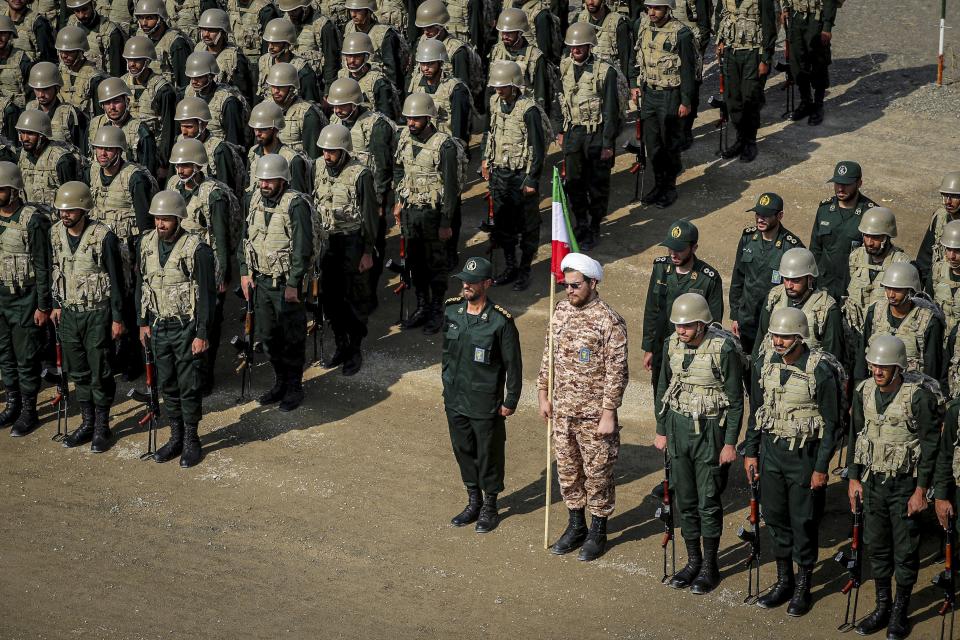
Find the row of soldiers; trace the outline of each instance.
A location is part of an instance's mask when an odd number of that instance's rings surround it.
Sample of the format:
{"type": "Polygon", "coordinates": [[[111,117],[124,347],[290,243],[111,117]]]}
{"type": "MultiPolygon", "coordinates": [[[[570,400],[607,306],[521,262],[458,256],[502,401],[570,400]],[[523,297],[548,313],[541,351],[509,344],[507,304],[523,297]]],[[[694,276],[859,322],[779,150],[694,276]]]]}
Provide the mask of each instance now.
{"type": "Polygon", "coordinates": [[[778,582],[756,602],[767,609],[789,602],[787,614],[802,617],[810,608],[811,575],[818,556],[819,534],[830,462],[845,440],[848,450],[845,466],[851,512],[863,502],[865,539],[876,586],[877,608],[858,623],[858,633],[867,634],[886,628],[889,638],[905,638],[909,632],[909,603],[919,567],[920,514],[935,497],[937,517],[946,529],[956,513],[957,394],[960,364],[957,345],[960,280],[960,172],[946,173],[939,187],[943,205],[935,212],[915,259],[896,246],[896,216],[861,193],[862,169],[855,161],[838,162],[831,180],[835,193],[818,206],[808,248],[783,225],[783,201],[776,193],[763,193],[751,209],[756,223],[745,228],[738,246],[729,297],[732,332],[719,327],[724,305],[720,274],[697,256],[698,230],[686,220],[672,225],[663,243],[670,255],[656,259],[647,294],[643,335],[644,365],[651,372],[657,409],[657,448],[669,452],[676,510],[687,551],[688,564],[669,579],[671,586],[706,594],[719,583],[717,560],[723,510],[721,499],[730,463],[736,460],[742,416],[747,413],[747,436],[741,447],[748,481],[759,479],[760,502],[776,559],[778,582]]]}

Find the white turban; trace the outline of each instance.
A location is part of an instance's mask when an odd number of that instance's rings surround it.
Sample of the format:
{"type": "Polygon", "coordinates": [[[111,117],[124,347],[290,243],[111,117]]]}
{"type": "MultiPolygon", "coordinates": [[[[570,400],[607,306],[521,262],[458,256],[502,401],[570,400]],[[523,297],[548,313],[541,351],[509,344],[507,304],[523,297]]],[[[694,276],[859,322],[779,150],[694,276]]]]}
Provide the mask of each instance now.
{"type": "Polygon", "coordinates": [[[601,281],[603,277],[603,269],[599,262],[584,254],[578,253],[569,253],[562,259],[561,266],[561,271],[571,269],[579,272],[586,277],[597,281],[601,281]]]}

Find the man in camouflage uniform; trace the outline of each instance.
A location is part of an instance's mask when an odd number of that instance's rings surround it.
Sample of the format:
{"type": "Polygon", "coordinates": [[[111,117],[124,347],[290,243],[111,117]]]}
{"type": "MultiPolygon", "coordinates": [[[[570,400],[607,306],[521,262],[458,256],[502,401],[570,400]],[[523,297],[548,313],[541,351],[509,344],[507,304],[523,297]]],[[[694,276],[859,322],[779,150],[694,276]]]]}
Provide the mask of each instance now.
{"type": "MultiPolygon", "coordinates": [[[[943,311],[947,335],[953,334],[953,330],[960,322],[960,219],[945,223],[939,239],[940,251],[944,257],[940,260],[934,263],[933,272],[932,296],[934,301],[943,311]]],[[[948,356],[952,356],[952,352],[948,352],[948,356]]]]}
{"type": "Polygon", "coordinates": [[[350,13],[351,21],[347,24],[344,34],[345,41],[352,33],[363,33],[371,39],[371,52],[367,60],[372,65],[378,66],[380,70],[395,86],[400,87],[404,85],[405,70],[402,58],[402,37],[399,31],[392,25],[379,23],[374,12],[377,8],[376,0],[347,0],[345,4],[350,13]]]}
{"type": "Polygon", "coordinates": [[[560,105],[563,123],[558,142],[561,148],[570,208],[576,219],[575,235],[582,249],[588,250],[599,241],[599,225],[607,213],[610,187],[610,173],[615,160],[615,145],[623,115],[620,111],[617,69],[597,57],[591,52],[598,42],[594,27],[588,23],[578,22],[568,28],[564,41],[570,52],[561,60],[560,73],[562,91],[560,105]]]}
{"type": "Polygon", "coordinates": [[[763,93],[776,46],[777,28],[777,17],[773,0],[720,0],[716,8],[717,56],[723,63],[722,71],[725,81],[725,101],[730,120],[736,131],[736,142],[721,154],[726,158],[739,157],[742,162],[752,162],[757,156],[756,136],[760,123],[760,112],[765,100],[763,93]]]}
{"type": "MultiPolygon", "coordinates": [[[[256,79],[263,51],[263,38],[267,32],[266,26],[275,20],[281,17],[280,11],[271,0],[227,0],[222,5],[228,16],[231,29],[230,38],[237,45],[248,64],[251,79],[256,79]]],[[[258,90],[259,84],[253,90],[258,90]]]]}
{"type": "Polygon", "coordinates": [[[320,152],[316,145],[316,141],[322,128],[329,123],[320,107],[299,95],[300,89],[299,78],[295,67],[288,63],[277,63],[271,67],[266,80],[272,100],[284,111],[285,126],[279,133],[281,141],[315,160],[320,157],[320,152]]]}
{"type": "Polygon", "coordinates": [[[532,261],[538,249],[540,230],[539,203],[539,184],[549,139],[546,134],[548,123],[544,122],[544,115],[533,98],[522,95],[523,81],[521,67],[514,62],[500,61],[491,64],[488,83],[495,91],[487,111],[488,125],[481,144],[482,157],[481,172],[488,185],[494,217],[494,227],[491,232],[491,241],[504,251],[505,270],[493,279],[494,286],[502,286],[513,282],[515,291],[525,290],[530,284],[532,261]],[[520,240],[520,261],[518,266],[515,254],[518,236],[520,240]]]}
{"type": "Polygon", "coordinates": [[[416,61],[419,73],[414,76],[417,82],[409,87],[410,92],[424,92],[431,95],[438,111],[438,116],[434,123],[438,130],[458,138],[466,149],[469,145],[473,107],[469,87],[457,77],[448,75],[443,69],[449,62],[447,51],[441,42],[433,39],[421,39],[416,51],[416,61]]]}
{"type": "Polygon", "coordinates": [[[872,376],[858,385],[854,394],[849,442],[855,454],[848,467],[848,492],[851,511],[855,510],[855,496],[862,496],[864,515],[864,539],[876,588],[876,608],[859,622],[856,629],[860,635],[869,635],[887,626],[888,639],[905,639],[909,632],[908,614],[912,588],[916,582],[919,565],[920,515],[927,507],[927,489],[931,487],[938,451],[943,401],[936,381],[922,374],[907,371],[907,351],[897,336],[877,336],[871,344],[865,359],[872,367],[872,376]],[[891,578],[896,575],[897,589],[895,600],[891,599],[891,578]]]}
{"type": "Polygon", "coordinates": [[[301,294],[305,278],[311,275],[320,250],[314,228],[319,223],[308,197],[289,188],[290,174],[286,159],[279,155],[271,154],[260,159],[255,173],[260,186],[244,195],[243,209],[247,216],[238,257],[242,291],[245,297],[252,295],[255,315],[254,341],[263,344],[275,374],[274,386],[257,399],[262,406],[279,402],[279,410],[285,412],[297,409],[304,399],[302,381],[307,322],[305,309],[301,294]]]}
{"type": "Polygon", "coordinates": [[[801,101],[791,116],[795,122],[807,116],[809,125],[819,125],[823,119],[823,106],[826,90],[829,85],[829,66],[832,60],[831,53],[832,30],[838,6],[843,0],[782,0],[784,17],[787,21],[787,36],[790,46],[790,61],[791,73],[798,87],[801,101]],[[814,94],[811,100],[811,86],[814,94]]]}
{"type": "Polygon", "coordinates": [[[567,298],[558,303],[553,313],[537,380],[539,413],[544,420],[553,420],[553,439],[561,494],[569,512],[568,527],[551,548],[552,553],[559,555],[568,553],[582,546],[578,560],[591,561],[601,556],[606,548],[607,521],[615,506],[614,466],[619,455],[620,443],[618,412],[629,380],[627,358],[627,331],[624,319],[599,297],[598,286],[603,276],[601,265],[583,254],[570,253],[561,262],[567,298]],[[592,514],[589,533],[585,521],[585,507],[592,514]],[[550,361],[553,365],[553,390],[549,389],[550,361]]]}
{"type": "Polygon", "coordinates": [[[293,53],[307,60],[323,83],[323,93],[325,94],[337,75],[340,66],[341,28],[332,20],[333,16],[317,9],[310,0],[278,0],[277,5],[287,18],[293,22],[297,31],[297,42],[293,53]]]}
{"type": "Polygon", "coordinates": [[[761,608],[775,608],[789,601],[787,614],[796,617],[805,615],[811,607],[810,591],[813,568],[817,561],[820,528],[824,510],[829,468],[836,446],[842,439],[843,420],[841,395],[844,377],[839,361],[827,353],[807,344],[811,334],[807,315],[797,307],[781,307],[771,313],[769,327],[771,348],[753,363],[752,404],[757,407],[755,426],[747,431],[744,459],[744,469],[749,483],[758,475],[764,520],[773,543],[777,569],[777,581],[771,590],[757,600],[761,608]],[[793,566],[795,561],[799,568],[795,577],[793,566]]]}
{"type": "Polygon", "coordinates": [[[175,86],[178,92],[182,92],[190,83],[190,79],[185,75],[186,61],[193,50],[193,44],[189,37],[172,26],[163,0],[137,0],[134,13],[141,32],[154,43],[157,60],[153,70],[164,76],[166,80],[175,86]]]}
{"type": "Polygon", "coordinates": [[[367,321],[370,310],[369,270],[374,266],[374,256],[379,216],[372,172],[353,156],[351,132],[341,124],[332,124],[323,129],[317,143],[323,153],[322,160],[315,163],[313,198],[329,242],[321,267],[324,311],[329,318],[335,337],[336,349],[331,358],[323,364],[328,368],[342,366],[341,373],[345,376],[356,375],[362,364],[361,342],[367,334],[367,321]]]}
{"type": "Polygon", "coordinates": [[[230,37],[231,30],[229,17],[226,12],[219,8],[211,8],[203,12],[198,23],[200,40],[193,51],[198,52],[207,52],[214,56],[219,70],[215,79],[218,85],[232,85],[245,98],[248,104],[253,101],[254,89],[252,71],[248,61],[239,48],[230,37]]]}
{"type": "Polygon", "coordinates": [[[25,436],[39,425],[37,414],[37,395],[40,389],[41,353],[46,325],[52,308],[49,240],[50,218],[48,210],[23,200],[24,185],[19,168],[13,162],[0,162],[0,280],[0,369],[6,393],[6,406],[0,414],[0,427],[12,426],[11,436],[25,436]]]}
{"type": "Polygon", "coordinates": [[[45,61],[34,64],[29,73],[28,84],[36,97],[26,104],[26,109],[43,111],[51,121],[52,140],[67,143],[77,148],[83,147],[84,141],[83,129],[86,121],[74,105],[63,102],[60,98],[60,89],[63,84],[57,64],[45,61]]]}
{"type": "Polygon", "coordinates": [[[636,43],[636,86],[632,91],[634,99],[640,107],[640,117],[643,122],[643,136],[647,154],[654,171],[655,183],[648,192],[641,195],[641,202],[664,208],[671,206],[677,200],[676,179],[682,170],[681,153],[684,140],[684,119],[691,115],[696,87],[696,73],[698,68],[696,44],[692,31],[671,15],[674,0],[646,0],[648,20],[641,23],[636,43]]]}
{"type": "Polygon", "coordinates": [[[202,395],[209,395],[214,385],[215,364],[220,342],[225,296],[232,282],[232,252],[236,250],[234,237],[239,236],[240,216],[239,203],[228,186],[204,173],[209,161],[203,144],[199,140],[189,138],[179,141],[173,148],[170,160],[175,172],[168,185],[168,189],[175,189],[185,202],[185,217],[178,223],[186,230],[195,234],[212,249],[215,262],[214,282],[216,298],[206,330],[209,347],[204,353],[200,365],[200,382],[202,395]]]}
{"type": "Polygon", "coordinates": [[[532,95],[549,117],[553,105],[554,91],[551,80],[551,62],[534,42],[528,41],[524,34],[530,30],[526,14],[520,8],[505,8],[498,17],[496,27],[500,37],[490,53],[490,64],[501,60],[514,62],[520,66],[523,80],[523,93],[532,95]]]}
{"type": "Polygon", "coordinates": [[[96,96],[98,86],[107,76],[97,65],[86,57],[89,47],[86,32],[81,26],[66,26],[57,33],[56,46],[60,61],[59,70],[63,84],[60,90],[61,99],[77,108],[80,113],[88,120],[101,112],[96,96]]]}
{"type": "Polygon", "coordinates": [[[443,397],[452,446],[468,496],[467,506],[450,523],[460,528],[476,521],[475,530],[481,534],[491,531],[498,526],[497,496],[504,489],[505,459],[505,419],[514,413],[519,402],[522,386],[522,362],[519,335],[511,314],[487,297],[492,283],[492,265],[485,258],[469,258],[458,276],[462,283],[462,294],[446,300],[442,371],[443,397]]]}
{"type": "Polygon", "coordinates": [[[206,174],[228,185],[239,199],[247,188],[246,173],[242,147],[213,134],[208,127],[211,117],[209,106],[199,97],[188,97],[178,102],[175,113],[175,119],[180,129],[180,138],[194,138],[200,140],[206,149],[209,162],[206,174]]]}
{"type": "Polygon", "coordinates": [[[86,30],[90,49],[88,59],[102,70],[111,76],[118,77],[122,75],[125,67],[122,56],[122,52],[126,36],[123,29],[119,25],[100,14],[92,0],[65,0],[66,7],[72,14],[67,25],[78,26],[86,30]]]}
{"type": "Polygon", "coordinates": [[[14,46],[13,42],[17,35],[16,28],[8,17],[0,15],[0,134],[9,139],[15,139],[15,122],[25,107],[25,97],[27,81],[32,63],[26,53],[14,46]]]}
{"type": "Polygon", "coordinates": [[[157,60],[155,48],[151,40],[145,36],[134,36],[127,41],[124,47],[123,55],[126,62],[127,74],[123,76],[123,81],[132,94],[125,104],[132,118],[142,121],[155,139],[159,158],[160,170],[157,175],[161,178],[166,175],[166,163],[176,135],[174,119],[175,108],[177,100],[174,86],[149,66],[157,60]]]}
{"type": "Polygon", "coordinates": [[[698,233],[696,226],[685,220],[678,220],[670,229],[661,245],[667,247],[669,255],[655,258],[647,290],[647,296],[644,307],[642,347],[644,368],[650,372],[653,390],[656,395],[662,363],[663,344],[673,331],[668,321],[674,300],[683,293],[698,292],[708,301],[712,317],[723,318],[722,280],[718,272],[696,256],[698,233]]]}
{"type": "Polygon", "coordinates": [[[669,321],[675,326],[674,334],[663,343],[660,373],[655,398],[657,421],[655,447],[668,453],[673,473],[671,485],[679,514],[681,532],[687,551],[688,563],[670,579],[669,586],[676,589],[691,588],[692,594],[707,594],[718,586],[720,578],[717,554],[723,525],[723,508],[721,495],[725,488],[730,465],[736,458],[736,446],[743,414],[743,375],[744,355],[734,336],[713,323],[713,317],[706,299],[700,293],[690,292],[679,296],[673,301],[669,321]]]}
{"type": "Polygon", "coordinates": [[[321,85],[315,72],[307,60],[293,53],[293,48],[297,41],[296,28],[288,18],[275,18],[268,23],[263,33],[263,41],[266,51],[264,55],[258,56],[258,61],[254,76],[256,78],[254,104],[265,98],[270,99],[270,88],[266,81],[272,65],[281,62],[291,63],[298,71],[299,84],[304,99],[311,102],[318,102],[322,100],[321,85]]]}
{"type": "Polygon", "coordinates": [[[290,186],[293,190],[303,193],[312,193],[312,161],[302,152],[296,150],[282,141],[279,133],[285,126],[282,108],[271,100],[264,100],[252,110],[248,125],[252,129],[255,142],[248,152],[247,161],[249,168],[249,189],[257,188],[256,167],[260,157],[269,154],[279,154],[287,160],[291,176],[290,186]]]}
{"type": "Polygon", "coordinates": [[[91,442],[91,451],[98,453],[106,451],[110,445],[109,413],[117,389],[109,359],[113,344],[125,332],[123,302],[125,298],[123,267],[119,240],[109,227],[87,216],[95,206],[89,187],[82,182],[72,181],[64,184],[57,191],[54,202],[60,221],[51,228],[53,309],[50,320],[58,327],[63,348],[63,367],[74,384],[81,415],[81,425],[63,440],[64,447],[72,448],[91,442]]]}
{"type": "Polygon", "coordinates": [[[32,0],[8,0],[0,6],[0,15],[6,15],[12,20],[17,30],[17,48],[23,51],[34,61],[44,61],[55,62],[57,58],[56,51],[54,47],[54,33],[50,21],[34,6],[30,6],[32,0]]]}
{"type": "Polygon", "coordinates": [[[621,13],[617,11],[605,0],[584,0],[583,7],[578,16],[576,21],[590,23],[596,30],[597,42],[592,51],[593,55],[607,63],[616,66],[625,77],[632,75],[633,65],[633,48],[632,35],[629,20],[621,13]]]}
{"type": "Polygon", "coordinates": [[[114,127],[122,130],[127,142],[125,158],[144,167],[152,175],[156,175],[160,164],[160,160],[155,137],[145,122],[132,116],[129,107],[133,93],[122,79],[112,77],[106,79],[98,86],[97,95],[103,113],[93,118],[90,122],[88,134],[88,145],[92,149],[93,140],[102,127],[114,127]]]}
{"type": "Polygon", "coordinates": [[[763,193],[750,211],[755,213],[755,224],[745,228],[738,245],[729,293],[730,315],[733,333],[739,338],[744,351],[751,354],[758,331],[759,318],[769,290],[782,282],[778,268],[783,254],[790,249],[803,246],[799,239],[782,225],[783,211],[783,199],[775,193],[763,193]]]}
{"type": "Polygon", "coordinates": [[[82,161],[76,151],[66,143],[51,140],[53,134],[49,116],[40,110],[26,110],[20,116],[16,126],[21,147],[18,163],[24,182],[25,199],[30,202],[41,203],[52,202],[57,189],[62,184],[80,178],[82,161]]]}
{"type": "Polygon", "coordinates": [[[862,245],[862,235],[859,229],[860,219],[863,213],[877,204],[859,192],[862,185],[862,173],[860,165],[851,161],[840,161],[836,166],[831,181],[834,185],[835,196],[821,201],[816,213],[809,246],[816,258],[820,276],[819,283],[835,300],[840,301],[846,296],[850,276],[849,257],[852,251],[862,245]]]}
{"type": "Polygon", "coordinates": [[[462,183],[461,168],[461,152],[452,137],[437,130],[432,122],[437,116],[437,109],[429,94],[418,92],[407,97],[402,110],[408,126],[400,133],[394,171],[397,201],[393,213],[407,242],[408,260],[417,299],[416,309],[402,325],[406,329],[422,326],[425,333],[436,334],[443,325],[443,301],[447,287],[448,259],[448,242],[453,236],[452,224],[460,203],[462,183]]]}
{"type": "Polygon", "coordinates": [[[163,411],[170,422],[170,440],[152,456],[157,463],[166,462],[179,455],[182,469],[196,465],[202,457],[198,428],[202,415],[202,362],[211,340],[209,333],[216,303],[215,260],[211,249],[200,236],[181,226],[187,215],[185,202],[177,191],[163,190],[153,197],[149,210],[155,221],[155,229],[144,234],[139,249],[140,274],[135,285],[140,340],[144,348],[153,350],[158,376],[157,384],[163,396],[163,411]]]}
{"type": "Polygon", "coordinates": [[[372,42],[367,34],[356,32],[345,35],[342,51],[343,66],[339,73],[339,78],[349,78],[357,81],[361,88],[364,103],[366,107],[382,113],[395,122],[400,118],[398,85],[391,80],[379,69],[374,67],[371,61],[374,51],[372,42]]]}
{"type": "Polygon", "coordinates": [[[937,267],[945,261],[945,250],[941,243],[944,227],[950,222],[960,219],[960,171],[952,171],[943,176],[940,186],[940,192],[942,203],[934,213],[922,240],[917,254],[916,265],[920,271],[926,292],[933,294],[934,290],[934,281],[937,267]]]}
{"type": "Polygon", "coordinates": [[[245,144],[245,131],[244,127],[246,104],[245,100],[236,87],[219,83],[216,79],[219,73],[219,67],[214,56],[208,52],[193,52],[187,59],[185,72],[190,83],[185,92],[185,98],[198,97],[207,103],[211,117],[208,123],[209,130],[214,136],[222,138],[230,143],[242,146],[245,144]]]}

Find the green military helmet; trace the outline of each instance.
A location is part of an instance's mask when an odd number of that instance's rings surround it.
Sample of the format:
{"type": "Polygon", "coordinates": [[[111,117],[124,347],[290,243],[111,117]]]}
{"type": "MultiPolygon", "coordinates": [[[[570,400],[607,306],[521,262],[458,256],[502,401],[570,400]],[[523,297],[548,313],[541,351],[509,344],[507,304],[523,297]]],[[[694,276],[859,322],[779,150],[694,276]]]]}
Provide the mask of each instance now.
{"type": "Polygon", "coordinates": [[[351,135],[349,130],[341,124],[329,124],[322,129],[317,140],[317,147],[323,150],[342,150],[348,152],[352,152],[353,148],[351,135]]]}
{"type": "Polygon", "coordinates": [[[336,79],[330,86],[329,93],[327,97],[327,101],[329,105],[333,106],[353,104],[355,105],[363,103],[363,96],[361,88],[357,81],[348,77],[345,77],[336,79]]]}
{"type": "Polygon", "coordinates": [[[781,258],[778,271],[781,277],[792,278],[798,278],[806,276],[819,277],[819,272],[814,255],[810,250],[800,247],[795,247],[785,252],[781,258]]]}
{"type": "Polygon", "coordinates": [[[304,8],[311,5],[311,0],[278,0],[277,5],[280,10],[285,13],[293,11],[299,8],[304,8]]]}
{"type": "Polygon", "coordinates": [[[24,187],[21,171],[17,164],[9,161],[0,161],[0,187],[5,187],[15,189],[22,192],[24,187]]]}
{"type": "Polygon", "coordinates": [[[429,38],[422,38],[417,46],[415,59],[417,63],[423,63],[438,62],[445,63],[449,62],[449,56],[445,46],[441,41],[429,38]]]}
{"type": "Polygon", "coordinates": [[[941,182],[939,190],[940,194],[953,195],[960,195],[960,171],[953,171],[945,174],[941,182]]]}
{"type": "Polygon", "coordinates": [[[183,138],[176,142],[171,149],[169,163],[173,165],[186,164],[191,164],[201,167],[205,167],[209,160],[204,144],[200,141],[194,138],[183,138]]]}
{"type": "Polygon", "coordinates": [[[404,102],[401,112],[404,117],[424,117],[437,118],[437,110],[436,105],[431,95],[419,91],[409,94],[404,102]]]}
{"type": "Polygon", "coordinates": [[[67,9],[71,10],[75,9],[80,8],[92,2],[92,0],[66,0],[65,4],[67,9]]]}
{"type": "Polygon", "coordinates": [[[5,15],[0,17],[0,32],[7,32],[15,34],[12,38],[16,38],[17,31],[16,26],[13,22],[10,17],[5,15]]]}
{"type": "Polygon", "coordinates": [[[55,49],[58,51],[89,51],[89,44],[87,38],[87,31],[81,27],[73,25],[67,25],[57,33],[55,43],[55,49]]]}
{"type": "Polygon", "coordinates": [[[645,0],[643,4],[646,6],[665,6],[671,9],[676,9],[675,0],[645,0]]]}
{"type": "Polygon", "coordinates": [[[148,212],[153,216],[169,216],[183,219],[187,217],[186,206],[185,202],[181,194],[175,190],[167,189],[156,193],[152,198],[148,212]]]}
{"type": "Polygon", "coordinates": [[[90,188],[86,183],[78,181],[69,181],[60,186],[56,192],[54,200],[54,206],[57,210],[80,209],[87,211],[93,210],[93,200],[90,188]]]}
{"type": "Polygon", "coordinates": [[[211,53],[206,51],[195,51],[189,55],[186,61],[184,73],[189,78],[196,78],[211,75],[216,75],[220,73],[220,69],[215,56],[211,53]]]}
{"type": "Polygon", "coordinates": [[[516,62],[505,60],[500,60],[492,62],[489,69],[488,86],[493,88],[513,86],[519,88],[524,87],[523,77],[523,73],[520,67],[516,62]]]}
{"type": "Polygon", "coordinates": [[[367,10],[371,12],[376,11],[377,7],[376,0],[346,0],[344,5],[347,10],[367,10]]]}
{"type": "Polygon", "coordinates": [[[134,17],[143,16],[150,16],[155,15],[165,22],[169,22],[169,17],[164,0],[138,0],[134,7],[133,13],[134,17]]]}
{"type": "Polygon", "coordinates": [[[713,320],[711,311],[706,300],[701,294],[693,292],[690,292],[679,295],[674,301],[671,309],[670,322],[674,324],[687,324],[695,322],[701,322],[708,324],[713,320]]]}
{"type": "Polygon", "coordinates": [[[128,143],[123,130],[119,127],[110,125],[100,127],[95,134],[91,146],[95,148],[118,148],[123,152],[128,151],[128,143]]]}
{"type": "Polygon", "coordinates": [[[34,89],[41,89],[53,86],[63,87],[63,81],[58,67],[55,63],[44,61],[35,63],[30,70],[28,81],[28,85],[34,89]]]}
{"type": "Polygon", "coordinates": [[[353,32],[345,35],[341,52],[342,55],[359,55],[363,54],[370,55],[374,54],[374,47],[371,39],[368,34],[361,32],[353,32]]]}
{"type": "Polygon", "coordinates": [[[123,58],[128,59],[146,59],[154,61],[158,60],[155,46],[153,42],[149,37],[138,35],[128,39],[124,46],[123,53],[123,58]]]}
{"type": "Polygon", "coordinates": [[[104,103],[122,95],[132,97],[132,92],[125,82],[121,78],[109,77],[103,80],[99,85],[97,89],[97,98],[99,103],[104,103]]]}
{"type": "Polygon", "coordinates": [[[281,87],[289,86],[298,91],[300,85],[298,71],[291,63],[280,62],[271,66],[266,78],[266,84],[270,86],[281,87]]]}
{"type": "Polygon", "coordinates": [[[204,122],[208,122],[212,119],[208,104],[200,98],[193,96],[191,97],[186,97],[177,103],[175,113],[174,121],[182,121],[195,119],[204,122]]]}
{"type": "Polygon", "coordinates": [[[204,11],[200,16],[197,25],[199,29],[214,30],[218,30],[226,32],[230,32],[230,21],[227,12],[222,9],[216,8],[211,8],[204,11]]]}
{"type": "Polygon", "coordinates": [[[248,122],[248,126],[255,129],[264,129],[273,128],[279,130],[284,128],[285,124],[285,120],[282,108],[272,100],[264,100],[252,109],[248,122]]]}
{"type": "Polygon", "coordinates": [[[529,24],[526,14],[522,9],[514,7],[503,8],[497,19],[496,28],[497,32],[525,32],[529,30],[529,24]]]}
{"type": "Polygon", "coordinates": [[[782,307],[774,310],[770,315],[768,331],[771,335],[790,336],[798,336],[804,340],[809,339],[809,326],[807,318],[803,311],[795,307],[782,307]]]}
{"type": "Polygon", "coordinates": [[[289,18],[284,17],[270,20],[265,27],[262,38],[265,42],[276,43],[285,43],[293,45],[297,42],[297,32],[296,27],[289,18]]]}
{"type": "Polygon", "coordinates": [[[898,262],[890,265],[886,268],[880,282],[881,286],[896,289],[910,289],[916,292],[921,291],[921,285],[919,272],[915,266],[908,262],[898,262]]]}
{"type": "Polygon", "coordinates": [[[587,22],[575,22],[568,27],[564,40],[564,44],[568,46],[579,46],[584,45],[597,46],[597,36],[595,27],[587,22]]]}
{"type": "Polygon", "coordinates": [[[941,245],[947,248],[956,249],[960,249],[960,220],[955,220],[947,223],[944,227],[940,241],[941,245]]]}
{"type": "Polygon", "coordinates": [[[256,179],[274,179],[279,178],[289,182],[291,178],[288,161],[282,156],[278,154],[264,154],[257,162],[255,173],[256,179]]]}
{"type": "Polygon", "coordinates": [[[50,118],[45,112],[34,109],[29,109],[22,111],[15,125],[15,130],[38,133],[48,139],[52,137],[52,127],[50,118]]]}
{"type": "Polygon", "coordinates": [[[907,369],[907,355],[905,346],[901,339],[889,334],[878,334],[871,337],[865,358],[868,364],[879,366],[898,366],[902,371],[907,369]]]}
{"type": "Polygon", "coordinates": [[[444,26],[449,23],[450,17],[446,5],[440,0],[426,0],[416,9],[415,20],[415,25],[420,28],[424,28],[430,26],[444,26]]]}
{"type": "Polygon", "coordinates": [[[883,207],[872,207],[862,214],[858,229],[860,233],[867,235],[886,236],[894,239],[897,235],[897,225],[895,215],[890,209],[883,207]]]}

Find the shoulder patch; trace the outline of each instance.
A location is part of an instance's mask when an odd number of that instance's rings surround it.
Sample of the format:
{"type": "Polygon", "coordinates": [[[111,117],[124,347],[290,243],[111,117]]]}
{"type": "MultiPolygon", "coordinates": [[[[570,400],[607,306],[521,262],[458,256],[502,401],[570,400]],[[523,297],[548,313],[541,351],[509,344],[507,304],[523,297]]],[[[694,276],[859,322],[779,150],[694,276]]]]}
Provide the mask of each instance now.
{"type": "Polygon", "coordinates": [[[744,228],[743,233],[744,235],[748,235],[753,233],[757,231],[757,227],[755,225],[751,225],[744,228]]]}
{"type": "Polygon", "coordinates": [[[457,296],[446,299],[444,303],[445,305],[454,304],[461,302],[464,299],[462,295],[461,296],[457,296]]]}
{"type": "MultiPolygon", "coordinates": [[[[508,319],[513,320],[512,315],[505,309],[498,304],[494,304],[494,309],[496,310],[508,319]]],[[[462,295],[460,298],[462,299],[462,295]]]]}
{"type": "Polygon", "coordinates": [[[669,261],[671,257],[667,256],[661,256],[656,258],[655,257],[654,263],[665,263],[669,261]]]}

